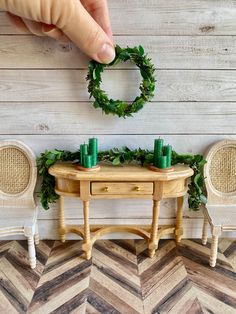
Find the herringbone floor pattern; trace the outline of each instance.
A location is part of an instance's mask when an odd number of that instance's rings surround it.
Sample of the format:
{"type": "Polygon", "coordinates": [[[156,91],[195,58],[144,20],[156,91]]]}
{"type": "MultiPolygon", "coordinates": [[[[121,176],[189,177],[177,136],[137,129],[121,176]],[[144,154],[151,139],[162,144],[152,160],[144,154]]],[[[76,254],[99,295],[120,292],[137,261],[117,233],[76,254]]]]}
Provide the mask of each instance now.
{"type": "Polygon", "coordinates": [[[146,244],[143,240],[103,240],[97,241],[93,249],[93,256],[91,261],[84,260],[80,241],[69,241],[63,244],[57,241],[41,241],[37,249],[37,267],[34,271],[28,267],[27,256],[27,241],[0,241],[0,314],[23,313],[37,313],[41,314],[54,313],[92,313],[126,314],[139,313],[171,313],[178,314],[191,313],[217,313],[221,314],[236,313],[236,240],[222,239],[219,244],[219,251],[217,264],[215,268],[208,266],[210,243],[205,247],[197,240],[182,240],[181,244],[177,246],[173,240],[161,240],[159,248],[153,260],[147,257],[146,244]]]}

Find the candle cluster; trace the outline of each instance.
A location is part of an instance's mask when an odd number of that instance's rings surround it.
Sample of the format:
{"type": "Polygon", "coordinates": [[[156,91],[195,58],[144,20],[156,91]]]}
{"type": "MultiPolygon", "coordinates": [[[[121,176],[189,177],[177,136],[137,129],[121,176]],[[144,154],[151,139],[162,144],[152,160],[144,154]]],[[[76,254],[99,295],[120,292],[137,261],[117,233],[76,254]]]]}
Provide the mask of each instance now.
{"type": "Polygon", "coordinates": [[[80,165],[86,168],[91,168],[97,165],[98,155],[98,142],[97,138],[90,138],[89,140],[89,144],[81,144],[80,147],[80,165]]]}
{"type": "Polygon", "coordinates": [[[162,169],[169,168],[171,167],[172,149],[171,145],[165,145],[164,147],[164,140],[160,138],[154,140],[154,156],[153,165],[158,168],[162,169]]]}

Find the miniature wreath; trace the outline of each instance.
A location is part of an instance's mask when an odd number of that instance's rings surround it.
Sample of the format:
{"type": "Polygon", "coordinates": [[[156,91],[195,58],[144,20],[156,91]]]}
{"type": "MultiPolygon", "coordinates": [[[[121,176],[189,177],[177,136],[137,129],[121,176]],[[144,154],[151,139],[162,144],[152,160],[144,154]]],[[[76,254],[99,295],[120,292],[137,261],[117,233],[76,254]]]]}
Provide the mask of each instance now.
{"type": "Polygon", "coordinates": [[[117,45],[115,48],[116,56],[112,63],[108,64],[102,64],[97,62],[93,60],[89,62],[89,69],[87,79],[89,82],[88,87],[88,91],[90,94],[90,99],[92,96],[95,100],[93,104],[95,108],[101,108],[105,114],[109,114],[118,115],[119,117],[123,117],[132,116],[132,113],[138,112],[139,110],[143,108],[144,104],[152,99],[154,95],[155,85],[155,79],[154,75],[155,69],[154,65],[151,63],[151,59],[147,57],[142,46],[131,48],[122,48],[117,45]],[[121,100],[117,100],[109,99],[105,91],[103,91],[100,87],[102,81],[101,74],[106,67],[111,67],[117,64],[121,61],[126,62],[128,60],[136,65],[139,69],[142,77],[142,81],[139,87],[140,91],[141,91],[140,95],[136,97],[132,103],[128,103],[121,100]]]}

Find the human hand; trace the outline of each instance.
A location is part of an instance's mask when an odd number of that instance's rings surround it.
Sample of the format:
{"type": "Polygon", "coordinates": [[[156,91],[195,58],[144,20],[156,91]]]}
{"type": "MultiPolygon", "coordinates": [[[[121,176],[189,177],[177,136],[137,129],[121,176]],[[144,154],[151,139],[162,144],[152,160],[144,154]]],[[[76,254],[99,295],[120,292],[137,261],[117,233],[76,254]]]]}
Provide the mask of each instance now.
{"type": "Polygon", "coordinates": [[[92,58],[102,63],[110,63],[115,57],[115,52],[112,39],[112,35],[107,4],[106,0],[19,0],[0,0],[0,10],[6,11],[12,23],[14,24],[24,32],[31,33],[40,36],[48,36],[58,40],[64,41],[71,40],[84,52],[92,58]]]}

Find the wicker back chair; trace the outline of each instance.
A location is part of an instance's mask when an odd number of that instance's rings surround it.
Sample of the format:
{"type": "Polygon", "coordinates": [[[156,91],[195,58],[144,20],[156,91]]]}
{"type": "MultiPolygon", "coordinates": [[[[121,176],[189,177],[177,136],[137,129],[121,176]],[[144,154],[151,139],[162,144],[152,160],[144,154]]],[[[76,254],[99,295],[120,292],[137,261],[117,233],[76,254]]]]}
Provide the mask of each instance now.
{"type": "Polygon", "coordinates": [[[28,239],[29,259],[31,268],[35,268],[36,264],[35,249],[35,245],[39,240],[37,224],[37,209],[34,198],[34,191],[36,183],[37,175],[36,160],[34,154],[26,145],[21,142],[13,140],[4,140],[0,142],[0,221],[0,237],[5,236],[21,234],[25,235],[28,239]]]}
{"type": "Polygon", "coordinates": [[[202,238],[202,242],[205,246],[207,242],[207,227],[209,222],[211,227],[212,239],[210,260],[210,264],[213,268],[216,263],[218,243],[218,237],[221,235],[222,231],[236,231],[236,141],[232,140],[225,140],[215,143],[209,150],[206,155],[207,162],[204,168],[204,173],[208,200],[204,212],[204,218],[202,238]]]}

